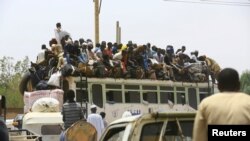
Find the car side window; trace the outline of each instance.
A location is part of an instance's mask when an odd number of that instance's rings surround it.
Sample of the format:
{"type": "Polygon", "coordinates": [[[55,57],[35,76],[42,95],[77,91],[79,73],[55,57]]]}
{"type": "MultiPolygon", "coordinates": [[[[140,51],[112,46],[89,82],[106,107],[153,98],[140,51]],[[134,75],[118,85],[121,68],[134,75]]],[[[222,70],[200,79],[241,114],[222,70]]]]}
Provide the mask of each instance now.
{"type": "Polygon", "coordinates": [[[187,120],[183,121],[179,121],[182,132],[182,133],[184,136],[185,141],[191,141],[192,139],[192,130],[193,132],[192,128],[193,130],[194,121],[192,120],[187,120]]]}
{"type": "Polygon", "coordinates": [[[158,141],[160,137],[161,132],[163,124],[163,122],[157,122],[153,123],[150,123],[143,125],[141,134],[140,141],[158,141]]]}
{"type": "Polygon", "coordinates": [[[188,141],[192,141],[192,133],[193,125],[193,121],[180,121],[174,120],[176,121],[169,121],[167,124],[164,136],[163,137],[163,141],[179,141],[183,140],[188,141]]]}
{"type": "Polygon", "coordinates": [[[167,124],[165,132],[163,139],[163,141],[177,141],[181,140],[180,135],[179,137],[179,132],[178,128],[177,121],[169,121],[167,124]]]}

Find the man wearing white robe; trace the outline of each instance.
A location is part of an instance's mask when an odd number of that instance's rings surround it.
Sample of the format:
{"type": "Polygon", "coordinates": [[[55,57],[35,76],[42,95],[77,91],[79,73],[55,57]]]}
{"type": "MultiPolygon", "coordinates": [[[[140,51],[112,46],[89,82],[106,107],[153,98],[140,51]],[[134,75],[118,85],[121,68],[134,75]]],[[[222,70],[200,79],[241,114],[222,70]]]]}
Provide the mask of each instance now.
{"type": "Polygon", "coordinates": [[[97,137],[98,135],[97,139],[99,140],[104,130],[104,123],[102,117],[98,114],[96,113],[97,109],[96,105],[91,105],[90,110],[91,108],[91,113],[92,114],[88,115],[87,122],[91,123],[96,129],[97,131],[97,137]]]}

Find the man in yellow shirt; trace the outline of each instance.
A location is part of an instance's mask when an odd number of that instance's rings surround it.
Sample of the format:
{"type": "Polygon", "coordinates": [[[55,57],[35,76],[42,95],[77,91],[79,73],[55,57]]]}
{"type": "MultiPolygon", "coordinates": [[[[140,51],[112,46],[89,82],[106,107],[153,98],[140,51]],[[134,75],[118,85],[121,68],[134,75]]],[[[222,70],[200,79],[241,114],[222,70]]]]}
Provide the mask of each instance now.
{"type": "Polygon", "coordinates": [[[250,96],[244,93],[239,92],[240,88],[240,84],[239,75],[237,71],[231,68],[225,68],[219,73],[218,78],[218,88],[220,91],[220,93],[210,96],[206,98],[200,103],[195,120],[193,132],[193,141],[208,141],[208,125],[250,125],[250,96]]]}

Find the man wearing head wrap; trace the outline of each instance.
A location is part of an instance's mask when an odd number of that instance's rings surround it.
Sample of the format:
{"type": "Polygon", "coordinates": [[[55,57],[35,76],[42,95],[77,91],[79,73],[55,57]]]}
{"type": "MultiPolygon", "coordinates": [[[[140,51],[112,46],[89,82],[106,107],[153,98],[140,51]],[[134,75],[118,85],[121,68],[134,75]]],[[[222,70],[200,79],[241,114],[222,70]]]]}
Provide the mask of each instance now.
{"type": "Polygon", "coordinates": [[[95,105],[91,105],[90,107],[91,113],[92,114],[88,115],[87,122],[91,123],[96,129],[97,131],[98,136],[98,140],[100,139],[102,132],[103,134],[104,128],[104,123],[102,118],[100,114],[97,114],[97,106],[95,105]]]}

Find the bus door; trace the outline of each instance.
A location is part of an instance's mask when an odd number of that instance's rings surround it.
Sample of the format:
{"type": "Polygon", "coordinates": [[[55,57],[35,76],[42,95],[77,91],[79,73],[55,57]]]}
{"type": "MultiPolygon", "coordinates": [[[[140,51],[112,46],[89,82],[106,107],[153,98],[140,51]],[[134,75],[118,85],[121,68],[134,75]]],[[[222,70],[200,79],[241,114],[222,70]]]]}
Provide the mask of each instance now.
{"type": "Polygon", "coordinates": [[[198,104],[197,97],[198,97],[197,93],[196,88],[188,88],[188,102],[191,107],[197,110],[198,104]]]}

